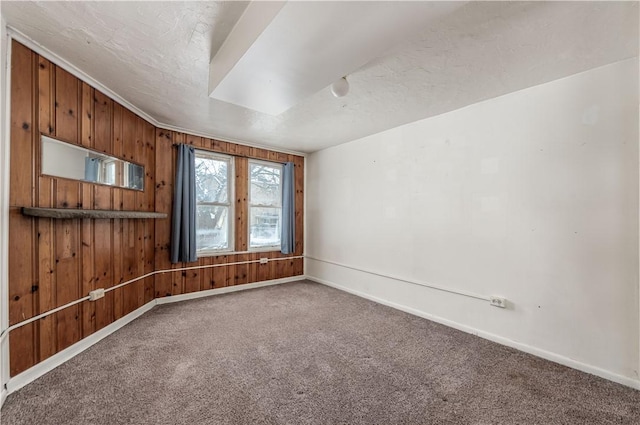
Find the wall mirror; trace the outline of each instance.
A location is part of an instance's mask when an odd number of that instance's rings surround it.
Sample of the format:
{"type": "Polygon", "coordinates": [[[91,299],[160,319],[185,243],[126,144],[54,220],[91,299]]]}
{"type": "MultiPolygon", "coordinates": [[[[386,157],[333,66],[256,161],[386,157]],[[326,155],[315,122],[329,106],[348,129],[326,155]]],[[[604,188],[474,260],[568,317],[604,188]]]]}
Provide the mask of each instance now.
{"type": "Polygon", "coordinates": [[[145,172],[143,166],[126,161],[43,135],[41,135],[42,159],[42,174],[53,176],[137,190],[144,190],[144,180],[145,172]]]}

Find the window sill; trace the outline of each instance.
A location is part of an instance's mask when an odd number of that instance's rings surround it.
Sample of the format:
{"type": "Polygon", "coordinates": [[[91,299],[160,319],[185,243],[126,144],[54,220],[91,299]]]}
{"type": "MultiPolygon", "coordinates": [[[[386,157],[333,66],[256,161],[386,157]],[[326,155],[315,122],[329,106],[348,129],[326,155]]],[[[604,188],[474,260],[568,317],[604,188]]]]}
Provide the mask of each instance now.
{"type": "Polygon", "coordinates": [[[280,247],[266,247],[264,248],[257,249],[252,249],[248,251],[205,251],[197,253],[197,258],[202,258],[223,256],[249,254],[267,252],[280,252],[280,247]]]}
{"type": "Polygon", "coordinates": [[[281,249],[279,245],[275,245],[277,246],[271,246],[261,247],[251,248],[250,247],[248,251],[246,251],[247,253],[266,252],[273,252],[275,251],[280,252],[281,249]]]}

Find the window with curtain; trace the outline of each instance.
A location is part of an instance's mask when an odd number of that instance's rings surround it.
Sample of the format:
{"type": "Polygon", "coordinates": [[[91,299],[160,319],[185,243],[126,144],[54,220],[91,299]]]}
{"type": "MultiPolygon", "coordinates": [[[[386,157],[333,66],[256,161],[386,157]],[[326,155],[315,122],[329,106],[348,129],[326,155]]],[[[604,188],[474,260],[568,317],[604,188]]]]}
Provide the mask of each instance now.
{"type": "Polygon", "coordinates": [[[196,250],[199,256],[222,251],[233,251],[233,197],[232,193],[233,157],[204,151],[196,151],[195,160],[196,228],[196,250]]]}
{"type": "Polygon", "coordinates": [[[249,249],[255,249],[279,247],[281,242],[282,210],[282,164],[253,160],[249,160],[249,219],[250,223],[249,232],[249,249]]]}

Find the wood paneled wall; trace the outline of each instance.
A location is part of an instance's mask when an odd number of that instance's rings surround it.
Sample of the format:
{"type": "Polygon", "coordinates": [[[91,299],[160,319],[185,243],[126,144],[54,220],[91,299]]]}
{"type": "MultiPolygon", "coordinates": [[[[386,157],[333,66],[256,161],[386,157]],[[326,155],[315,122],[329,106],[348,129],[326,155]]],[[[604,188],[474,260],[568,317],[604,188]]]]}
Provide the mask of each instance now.
{"type": "MultiPolygon", "coordinates": [[[[248,158],[254,158],[283,163],[292,161],[295,165],[296,191],[295,199],[296,221],[295,234],[296,238],[295,251],[292,255],[284,255],[277,251],[222,255],[200,258],[197,263],[187,263],[172,265],[169,260],[170,220],[156,220],[156,270],[260,260],[260,258],[283,258],[303,255],[304,158],[297,156],[280,153],[161,129],[156,129],[156,161],[158,165],[156,169],[156,211],[171,214],[171,208],[175,170],[175,144],[185,143],[201,149],[235,156],[235,251],[247,251],[248,219],[248,158]]],[[[273,279],[303,275],[303,258],[292,259],[288,260],[271,261],[266,264],[253,263],[244,265],[206,268],[160,274],[155,276],[155,297],[161,297],[273,279]]]]}
{"type": "MultiPolygon", "coordinates": [[[[22,206],[98,209],[121,209],[153,211],[155,207],[154,165],[155,161],[155,127],[67,72],[14,41],[12,48],[11,125],[9,295],[10,325],[86,296],[93,289],[110,287],[154,268],[154,220],[61,220],[25,217],[20,214],[22,206]],[[45,176],[40,173],[40,133],[143,164],[146,171],[145,191],[141,192],[45,176]]],[[[153,277],[108,293],[102,300],[75,305],[10,333],[10,368],[12,376],[47,358],[109,324],[153,298],[153,277]]]]}
{"type": "MultiPolygon", "coordinates": [[[[174,143],[189,143],[199,148],[236,155],[236,229],[247,229],[247,185],[241,174],[246,171],[247,158],[252,157],[282,162],[293,161],[296,165],[296,256],[303,253],[303,158],[159,129],[54,64],[14,41],[12,46],[9,247],[9,313],[11,325],[85,296],[93,289],[106,288],[153,271],[182,267],[169,262],[170,219],[89,219],[61,220],[21,216],[20,208],[26,206],[171,212],[175,157],[174,143]],[[144,192],[44,176],[40,172],[40,133],[145,165],[146,175],[144,192]]],[[[154,298],[226,286],[299,275],[303,274],[302,258],[258,264],[207,268],[157,274],[108,293],[95,303],[87,301],[10,332],[10,373],[14,376],[113,322],[154,298]]],[[[261,257],[280,258],[279,252],[210,256],[183,266],[208,265],[257,259],[261,257]]],[[[246,231],[236,230],[236,250],[246,250],[246,231]]]]}

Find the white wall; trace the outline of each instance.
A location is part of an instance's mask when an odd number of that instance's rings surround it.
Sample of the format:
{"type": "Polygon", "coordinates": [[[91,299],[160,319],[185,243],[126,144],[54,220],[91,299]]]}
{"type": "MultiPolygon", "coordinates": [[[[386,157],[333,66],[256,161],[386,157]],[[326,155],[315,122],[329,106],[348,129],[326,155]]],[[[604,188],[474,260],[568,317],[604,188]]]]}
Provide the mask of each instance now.
{"type": "Polygon", "coordinates": [[[486,296],[496,294],[509,299],[509,309],[492,308],[486,301],[432,289],[311,259],[306,261],[306,275],[448,323],[519,348],[638,388],[639,351],[638,153],[638,59],[634,58],[483,102],[314,153],[308,159],[307,208],[307,255],[362,269],[486,296]]]}
{"type": "MultiPolygon", "coordinates": [[[[6,63],[8,47],[8,40],[5,20],[0,15],[0,32],[1,36],[0,59],[0,173],[0,332],[8,327],[8,245],[8,238],[7,234],[8,228],[8,160],[9,152],[7,99],[9,99],[7,92],[8,87],[6,83],[7,72],[6,63]]],[[[6,394],[4,387],[9,378],[8,351],[8,337],[0,341],[0,407],[6,394]]]]}

